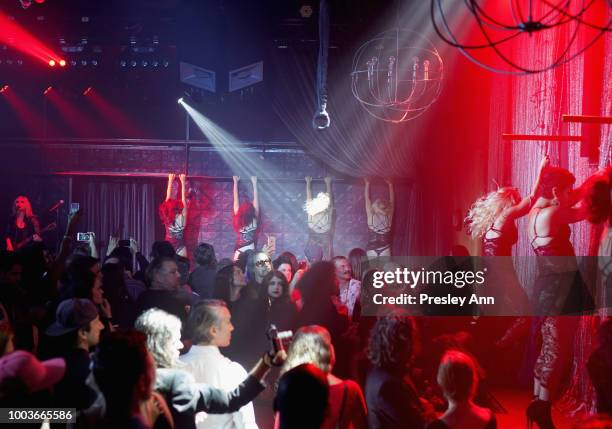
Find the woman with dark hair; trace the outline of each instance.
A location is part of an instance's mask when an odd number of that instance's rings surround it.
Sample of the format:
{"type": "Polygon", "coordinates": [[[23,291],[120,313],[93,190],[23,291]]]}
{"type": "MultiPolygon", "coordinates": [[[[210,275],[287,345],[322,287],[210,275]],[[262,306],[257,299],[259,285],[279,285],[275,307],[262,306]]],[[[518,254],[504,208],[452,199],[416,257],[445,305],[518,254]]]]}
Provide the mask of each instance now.
{"type": "Polygon", "coordinates": [[[71,298],[81,298],[91,300],[96,306],[100,316],[100,320],[104,326],[106,332],[112,332],[114,329],[112,317],[113,317],[110,303],[104,296],[103,284],[101,268],[97,259],[90,257],[79,257],[74,259],[68,269],[68,280],[61,295],[63,300],[71,298]]]}
{"type": "Polygon", "coordinates": [[[578,270],[578,265],[570,238],[571,232],[569,224],[583,220],[586,216],[585,209],[572,207],[582,198],[582,189],[572,190],[575,179],[574,175],[565,169],[557,167],[546,167],[541,173],[541,192],[529,215],[528,233],[532,248],[537,256],[538,272],[534,285],[533,295],[536,314],[544,317],[537,320],[536,331],[541,332],[542,345],[534,369],[534,398],[526,412],[528,419],[537,422],[541,428],[554,428],[551,415],[552,399],[561,382],[563,369],[569,364],[569,358],[574,319],[554,316],[583,312],[592,308],[592,300],[578,270]]]}
{"type": "Polygon", "coordinates": [[[193,291],[197,293],[202,299],[210,299],[214,293],[215,281],[217,262],[214,248],[211,244],[205,243],[200,243],[195,249],[193,254],[197,267],[190,273],[188,282],[193,291]]]}
{"type": "Polygon", "coordinates": [[[322,261],[313,264],[304,274],[296,287],[300,293],[302,301],[302,308],[299,317],[299,326],[316,325],[320,325],[326,327],[329,331],[335,344],[338,343],[342,334],[348,329],[349,325],[348,309],[341,303],[338,296],[339,292],[338,280],[335,274],[335,267],[332,262],[322,261]]]}
{"type": "Polygon", "coordinates": [[[325,177],[324,179],[326,186],[326,192],[320,192],[314,199],[312,195],[312,177],[306,175],[305,179],[306,183],[306,202],[304,208],[307,214],[307,218],[309,233],[308,241],[305,248],[310,248],[314,246],[319,246],[323,251],[323,259],[330,260],[333,254],[333,219],[334,211],[331,185],[332,181],[332,177],[325,177]]]}
{"type": "Polygon", "coordinates": [[[122,328],[128,328],[132,326],[136,316],[135,311],[133,308],[134,302],[131,301],[128,291],[123,266],[116,263],[105,263],[102,268],[102,288],[112,310],[113,322],[122,328]]]}
{"type": "Polygon", "coordinates": [[[40,224],[37,217],[34,215],[31,204],[28,198],[24,196],[18,196],[14,201],[12,207],[12,216],[7,229],[5,237],[6,247],[8,251],[15,251],[32,241],[42,241],[40,235],[40,224]]]}
{"type": "Polygon", "coordinates": [[[272,271],[264,277],[262,284],[263,286],[262,290],[267,293],[262,297],[266,315],[266,329],[273,323],[280,331],[291,330],[295,330],[297,323],[298,312],[296,306],[291,299],[289,291],[289,285],[284,275],[278,271],[272,271]]]}
{"type": "Polygon", "coordinates": [[[240,299],[242,291],[247,284],[243,271],[238,265],[232,263],[218,270],[216,275],[214,292],[212,298],[225,301],[230,309],[234,302],[238,301],[240,299]]]}
{"type": "Polygon", "coordinates": [[[377,199],[371,203],[370,194],[370,178],[364,178],[365,186],[364,190],[365,206],[367,217],[368,232],[367,255],[372,258],[383,256],[391,256],[392,233],[392,225],[394,209],[394,189],[393,184],[390,179],[385,179],[388,186],[389,200],[377,199]]]}
{"type": "Polygon", "coordinates": [[[254,250],[256,247],[257,236],[259,229],[259,216],[260,212],[257,185],[257,176],[251,176],[251,180],[253,188],[253,198],[252,202],[245,202],[240,205],[238,189],[239,176],[233,176],[233,227],[238,236],[235,246],[234,261],[238,260],[240,254],[248,250],[254,250]]]}
{"type": "Polygon", "coordinates": [[[261,350],[262,340],[255,332],[262,335],[265,341],[264,329],[262,326],[263,314],[263,307],[257,297],[257,291],[248,285],[242,269],[235,263],[221,268],[217,273],[213,298],[225,301],[232,314],[232,322],[234,326],[231,343],[225,350],[225,354],[232,359],[247,366],[258,357],[257,353],[261,350]]]}
{"type": "Polygon", "coordinates": [[[298,262],[297,258],[293,253],[286,251],[279,255],[273,262],[273,268],[283,273],[288,282],[291,283],[294,276],[298,269],[298,262]]]}
{"type": "Polygon", "coordinates": [[[368,355],[372,368],[368,374],[365,387],[365,394],[368,411],[368,421],[370,429],[419,428],[425,427],[427,411],[424,400],[420,398],[417,390],[410,376],[410,367],[413,357],[416,333],[414,321],[411,317],[396,313],[378,319],[371,332],[368,355]]]}
{"type": "Polygon", "coordinates": [[[171,243],[178,255],[183,256],[187,255],[184,239],[184,234],[187,222],[186,180],[185,174],[178,175],[181,184],[180,195],[180,199],[172,199],[172,188],[176,175],[170,172],[168,179],[166,197],[165,201],[159,206],[159,214],[165,229],[165,240],[171,243]]]}
{"type": "Polygon", "coordinates": [[[301,278],[305,271],[304,269],[300,269],[297,258],[292,252],[285,251],[275,260],[273,262],[274,269],[283,273],[289,283],[289,294],[293,297],[295,287],[301,278]]]}

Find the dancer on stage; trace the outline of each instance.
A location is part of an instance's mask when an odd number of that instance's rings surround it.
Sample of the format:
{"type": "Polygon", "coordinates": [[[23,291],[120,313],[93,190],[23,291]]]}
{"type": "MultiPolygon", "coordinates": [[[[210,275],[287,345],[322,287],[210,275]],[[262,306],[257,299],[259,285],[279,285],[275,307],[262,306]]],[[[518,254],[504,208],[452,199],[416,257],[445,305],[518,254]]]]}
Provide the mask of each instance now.
{"type": "Polygon", "coordinates": [[[330,260],[333,254],[333,209],[334,211],[331,189],[332,177],[325,177],[324,179],[326,186],[326,192],[320,192],[314,199],[312,196],[312,177],[306,175],[305,179],[306,183],[306,203],[304,208],[308,216],[309,237],[306,247],[320,246],[323,252],[323,259],[330,260]]]}
{"type": "Polygon", "coordinates": [[[517,188],[511,187],[503,187],[480,198],[473,204],[465,220],[469,232],[474,240],[482,238],[483,256],[512,256],[512,248],[518,239],[518,233],[515,222],[519,218],[527,214],[537,199],[543,169],[549,165],[549,157],[545,156],[541,161],[536,182],[530,195],[521,199],[517,188]]]}
{"type": "Polygon", "coordinates": [[[368,229],[368,242],[366,248],[367,256],[371,258],[382,256],[391,256],[391,250],[392,238],[391,233],[394,209],[394,188],[390,179],[385,179],[388,186],[389,200],[377,199],[371,203],[370,194],[370,178],[364,178],[365,185],[364,192],[368,229]]]}
{"type": "Polygon", "coordinates": [[[240,205],[238,189],[239,176],[233,176],[233,226],[238,236],[235,246],[234,261],[237,261],[241,254],[249,250],[254,250],[256,247],[257,236],[259,231],[259,204],[257,184],[257,176],[251,176],[251,180],[253,188],[253,198],[252,202],[245,202],[240,205]]]}
{"type": "Polygon", "coordinates": [[[165,228],[165,240],[172,244],[177,254],[181,256],[186,256],[187,252],[184,240],[184,234],[187,222],[187,207],[185,187],[186,178],[185,174],[178,175],[181,185],[181,197],[176,199],[172,199],[172,188],[176,175],[172,173],[168,175],[166,199],[159,207],[159,214],[165,228]]]}
{"type": "Polygon", "coordinates": [[[28,198],[24,196],[18,196],[14,201],[12,208],[12,216],[6,232],[5,240],[7,251],[15,251],[23,247],[29,243],[42,241],[40,235],[40,225],[38,219],[33,213],[32,207],[28,198]]]}
{"type": "Polygon", "coordinates": [[[587,309],[589,298],[578,269],[574,251],[570,238],[571,233],[569,224],[584,220],[586,213],[582,208],[573,208],[582,196],[582,189],[572,190],[575,179],[574,175],[565,169],[557,167],[548,167],[543,170],[541,177],[541,192],[529,215],[528,232],[531,245],[538,258],[538,273],[534,286],[534,301],[537,313],[544,317],[539,321],[542,345],[534,369],[534,399],[529,406],[526,413],[529,420],[537,422],[540,428],[554,428],[551,415],[551,404],[564,371],[570,360],[572,337],[575,322],[575,318],[555,317],[555,315],[580,312],[587,309]]]}

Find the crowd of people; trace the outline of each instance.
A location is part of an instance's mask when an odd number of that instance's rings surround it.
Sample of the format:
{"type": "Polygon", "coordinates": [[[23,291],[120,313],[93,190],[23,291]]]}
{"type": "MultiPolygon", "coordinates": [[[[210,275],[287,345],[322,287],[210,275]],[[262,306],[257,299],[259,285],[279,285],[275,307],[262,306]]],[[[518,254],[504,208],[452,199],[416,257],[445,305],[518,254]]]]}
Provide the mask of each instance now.
{"type": "MultiPolygon", "coordinates": [[[[354,249],[346,256],[333,256],[330,234],[332,212],[330,179],[319,203],[312,197],[311,182],[307,177],[307,210],[310,232],[305,261],[288,252],[277,253],[272,245],[258,251],[255,241],[259,210],[256,178],[252,178],[254,200],[241,206],[238,200],[238,177],[234,177],[234,226],[238,237],[235,254],[219,260],[211,243],[201,243],[189,250],[182,239],[187,217],[184,176],[180,176],[181,196],[176,202],[170,197],[174,176],[169,177],[167,199],[159,209],[166,228],[166,240],[155,242],[146,258],[133,238],[125,242],[112,238],[102,259],[92,240],[87,246],[74,246],[81,211],[71,213],[58,252],[54,255],[37,237],[31,209],[25,196],[15,200],[14,227],[30,242],[17,246],[11,241],[0,255],[0,401],[3,407],[75,408],[77,427],[174,428],[259,428],[252,401],[267,389],[273,391],[274,428],[416,428],[489,429],[497,427],[495,412],[499,410],[486,387],[486,373],[465,335],[458,327],[463,319],[413,318],[393,308],[376,318],[361,313],[361,295],[376,269],[369,266],[369,257],[390,255],[394,186],[388,182],[390,200],[370,202],[368,180],[365,192],[370,238],[366,249],[354,249]]],[[[515,190],[503,188],[477,202],[469,215],[471,232],[484,240],[485,255],[510,256],[516,239],[515,218],[529,214],[529,234],[535,254],[543,256],[574,256],[567,225],[587,217],[594,223],[606,223],[602,252],[610,243],[612,170],[592,178],[574,193],[572,174],[550,166],[545,158],[533,194],[521,200],[515,190]]],[[[562,355],[569,328],[564,317],[542,316],[529,321],[540,348],[533,370],[534,399],[525,412],[529,422],[536,422],[540,428],[554,428],[550,409],[563,376],[562,355]]],[[[602,318],[588,365],[600,422],[612,416],[612,320],[602,318]]],[[[543,314],[558,305],[562,315],[571,303],[553,301],[556,292],[577,270],[559,270],[551,258],[543,259],[533,295],[543,314]]]]}

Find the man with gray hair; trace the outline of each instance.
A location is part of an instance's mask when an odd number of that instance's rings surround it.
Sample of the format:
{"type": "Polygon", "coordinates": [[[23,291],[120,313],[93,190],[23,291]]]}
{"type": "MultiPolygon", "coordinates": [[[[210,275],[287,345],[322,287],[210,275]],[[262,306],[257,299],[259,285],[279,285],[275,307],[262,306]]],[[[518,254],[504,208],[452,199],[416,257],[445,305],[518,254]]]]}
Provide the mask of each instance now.
{"type": "Polygon", "coordinates": [[[197,383],[192,375],[181,367],[179,360],[179,351],[184,346],[180,340],[181,322],[177,317],[162,310],[156,308],[148,310],[137,318],[134,327],[147,335],[147,347],[156,363],[155,390],[161,394],[169,405],[176,428],[195,429],[195,415],[200,412],[204,412],[212,414],[233,413],[252,401],[265,387],[262,380],[273,366],[280,366],[286,358],[286,353],[280,350],[273,357],[268,349],[236,388],[230,391],[220,389],[204,383],[197,383]]]}
{"type": "MultiPolygon", "coordinates": [[[[234,328],[231,322],[231,314],[224,301],[216,300],[205,300],[196,304],[191,310],[187,324],[188,329],[194,344],[186,354],[180,357],[184,369],[192,374],[198,383],[205,383],[214,387],[229,391],[235,389],[247,376],[246,370],[238,363],[233,361],[222,355],[219,349],[230,346],[232,332],[234,328]]],[[[209,415],[202,413],[196,415],[196,424],[198,429],[218,428],[225,429],[257,429],[254,411],[252,403],[248,403],[237,411],[231,414],[209,415]]]]}

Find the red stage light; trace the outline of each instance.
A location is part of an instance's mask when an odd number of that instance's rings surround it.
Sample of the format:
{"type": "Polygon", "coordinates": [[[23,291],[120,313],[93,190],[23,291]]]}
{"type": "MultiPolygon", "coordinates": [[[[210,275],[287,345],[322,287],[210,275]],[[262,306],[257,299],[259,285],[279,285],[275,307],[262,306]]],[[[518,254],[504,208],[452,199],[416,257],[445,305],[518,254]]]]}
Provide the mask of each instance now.
{"type": "Polygon", "coordinates": [[[59,65],[62,67],[64,67],[66,65],[66,61],[62,59],[62,60],[59,61],[59,65]]]}
{"type": "Polygon", "coordinates": [[[1,89],[0,87],[0,93],[3,93],[8,90],[9,86],[8,85],[4,85],[1,89]]]}
{"type": "Polygon", "coordinates": [[[47,95],[50,91],[51,93],[52,87],[53,86],[48,86],[50,87],[47,87],[43,94],[43,95],[47,95]]]}
{"type": "Polygon", "coordinates": [[[50,65],[48,66],[54,67],[56,64],[55,60],[51,59],[52,60],[49,60],[48,64],[50,65]]]}
{"type": "Polygon", "coordinates": [[[43,4],[45,1],[46,0],[33,0],[38,4],[43,4]]]}
{"type": "Polygon", "coordinates": [[[87,88],[83,93],[84,96],[86,96],[90,94],[92,92],[93,88],[91,86],[87,88]]]}

